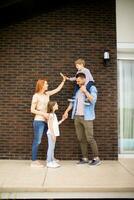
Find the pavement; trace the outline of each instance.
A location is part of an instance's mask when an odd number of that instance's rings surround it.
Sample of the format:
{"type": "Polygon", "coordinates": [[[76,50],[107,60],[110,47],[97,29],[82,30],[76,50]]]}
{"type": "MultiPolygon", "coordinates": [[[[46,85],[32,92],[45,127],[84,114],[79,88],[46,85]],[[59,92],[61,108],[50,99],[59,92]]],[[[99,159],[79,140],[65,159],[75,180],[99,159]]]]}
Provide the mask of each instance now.
{"type": "Polygon", "coordinates": [[[78,199],[83,198],[87,199],[92,198],[134,198],[134,158],[122,158],[117,161],[112,161],[110,160],[106,161],[102,161],[102,164],[98,166],[90,166],[87,164],[81,165],[77,165],[75,161],[60,161],[61,167],[53,169],[54,168],[47,168],[45,164],[45,168],[34,168],[30,167],[31,160],[0,160],[0,199],[34,199],[38,198],[47,199],[62,199],[73,198],[78,199]]]}

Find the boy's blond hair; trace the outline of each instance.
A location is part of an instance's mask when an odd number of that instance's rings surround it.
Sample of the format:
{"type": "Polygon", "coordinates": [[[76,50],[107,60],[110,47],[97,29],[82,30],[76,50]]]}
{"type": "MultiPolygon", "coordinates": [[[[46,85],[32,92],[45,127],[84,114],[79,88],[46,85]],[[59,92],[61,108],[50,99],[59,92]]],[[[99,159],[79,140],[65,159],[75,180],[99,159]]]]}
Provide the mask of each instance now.
{"type": "Polygon", "coordinates": [[[85,65],[85,60],[80,58],[81,59],[77,59],[75,62],[75,66],[77,64],[83,64],[84,67],[85,65]]]}

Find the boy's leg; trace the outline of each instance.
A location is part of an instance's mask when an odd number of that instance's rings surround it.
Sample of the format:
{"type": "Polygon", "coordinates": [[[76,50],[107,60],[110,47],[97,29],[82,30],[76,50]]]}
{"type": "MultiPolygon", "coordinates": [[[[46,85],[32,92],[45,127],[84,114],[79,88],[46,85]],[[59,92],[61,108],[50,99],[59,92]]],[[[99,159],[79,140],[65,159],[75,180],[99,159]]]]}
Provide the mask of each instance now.
{"type": "MultiPolygon", "coordinates": [[[[94,86],[94,82],[93,81],[89,81],[86,86],[87,91],[90,92],[90,89],[93,84],[94,86]]],[[[86,98],[84,104],[86,105],[90,105],[90,103],[88,99],[89,98],[86,98]]]]}
{"type": "Polygon", "coordinates": [[[76,93],[79,89],[80,88],[78,84],[75,84],[73,93],[73,97],[75,97],[76,93]]]}
{"type": "Polygon", "coordinates": [[[92,81],[89,81],[86,86],[86,88],[88,91],[89,93],[90,91],[90,87],[96,84],[92,81]]]}
{"type": "Polygon", "coordinates": [[[75,84],[72,98],[67,100],[70,102],[74,102],[75,97],[76,93],[79,89],[79,85],[77,84],[75,84]]]}

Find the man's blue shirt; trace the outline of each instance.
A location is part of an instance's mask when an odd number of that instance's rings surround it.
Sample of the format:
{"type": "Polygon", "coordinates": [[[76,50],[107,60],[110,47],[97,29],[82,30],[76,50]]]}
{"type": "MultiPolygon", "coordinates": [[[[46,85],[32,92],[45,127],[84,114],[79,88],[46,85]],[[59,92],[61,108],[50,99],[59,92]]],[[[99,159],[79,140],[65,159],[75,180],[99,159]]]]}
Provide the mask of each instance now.
{"type": "MultiPolygon", "coordinates": [[[[91,103],[89,105],[85,105],[84,108],[84,120],[94,120],[95,118],[95,106],[97,99],[97,89],[94,85],[90,87],[90,94],[93,96],[93,100],[89,102],[91,103]]],[[[74,119],[76,111],[77,105],[77,96],[78,92],[77,91],[74,102],[72,104],[73,108],[72,109],[72,114],[71,118],[74,119]]]]}

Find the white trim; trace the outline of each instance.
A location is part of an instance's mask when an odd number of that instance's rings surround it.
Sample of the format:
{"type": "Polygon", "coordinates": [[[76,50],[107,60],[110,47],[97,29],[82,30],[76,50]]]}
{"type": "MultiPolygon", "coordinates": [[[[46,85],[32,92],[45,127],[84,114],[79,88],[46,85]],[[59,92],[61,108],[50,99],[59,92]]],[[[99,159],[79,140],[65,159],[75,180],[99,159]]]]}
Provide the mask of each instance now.
{"type": "Polygon", "coordinates": [[[98,198],[100,199],[105,198],[116,198],[114,199],[121,198],[133,198],[134,196],[134,192],[128,191],[130,192],[122,192],[118,191],[120,192],[1,192],[1,199],[34,199],[38,198],[39,199],[57,199],[65,199],[69,198],[74,199],[81,199],[98,198]]]}
{"type": "Polygon", "coordinates": [[[118,158],[134,158],[134,154],[118,154],[118,158]]]}
{"type": "Polygon", "coordinates": [[[117,43],[117,59],[128,60],[134,60],[134,43],[117,43]]]}
{"type": "Polygon", "coordinates": [[[124,43],[117,43],[117,49],[132,49],[133,51],[134,47],[134,43],[126,43],[122,42],[124,43]]]}
{"type": "Polygon", "coordinates": [[[117,60],[134,60],[134,58],[132,57],[128,58],[130,57],[124,57],[118,56],[117,60]]]}
{"type": "MultiPolygon", "coordinates": [[[[119,139],[118,145],[119,143],[119,158],[134,158],[134,151],[127,151],[123,149],[123,139],[122,141],[123,137],[123,131],[119,129],[121,128],[119,124],[118,125],[118,139],[119,137],[118,141],[119,139]]],[[[121,95],[120,97],[119,86],[120,85],[122,84],[119,83],[121,79],[121,74],[120,76],[121,70],[123,68],[120,68],[119,63],[119,61],[124,60],[129,60],[127,61],[132,60],[134,60],[134,58],[132,59],[128,58],[124,59],[126,58],[122,59],[124,58],[119,59],[118,57],[117,61],[117,65],[118,77],[118,109],[121,103],[122,98],[123,99],[121,95]]],[[[120,116],[117,116],[119,117],[119,121],[120,121],[120,117],[121,115],[122,116],[121,110],[120,108],[120,113],[117,114],[120,115],[120,116]]]]}

